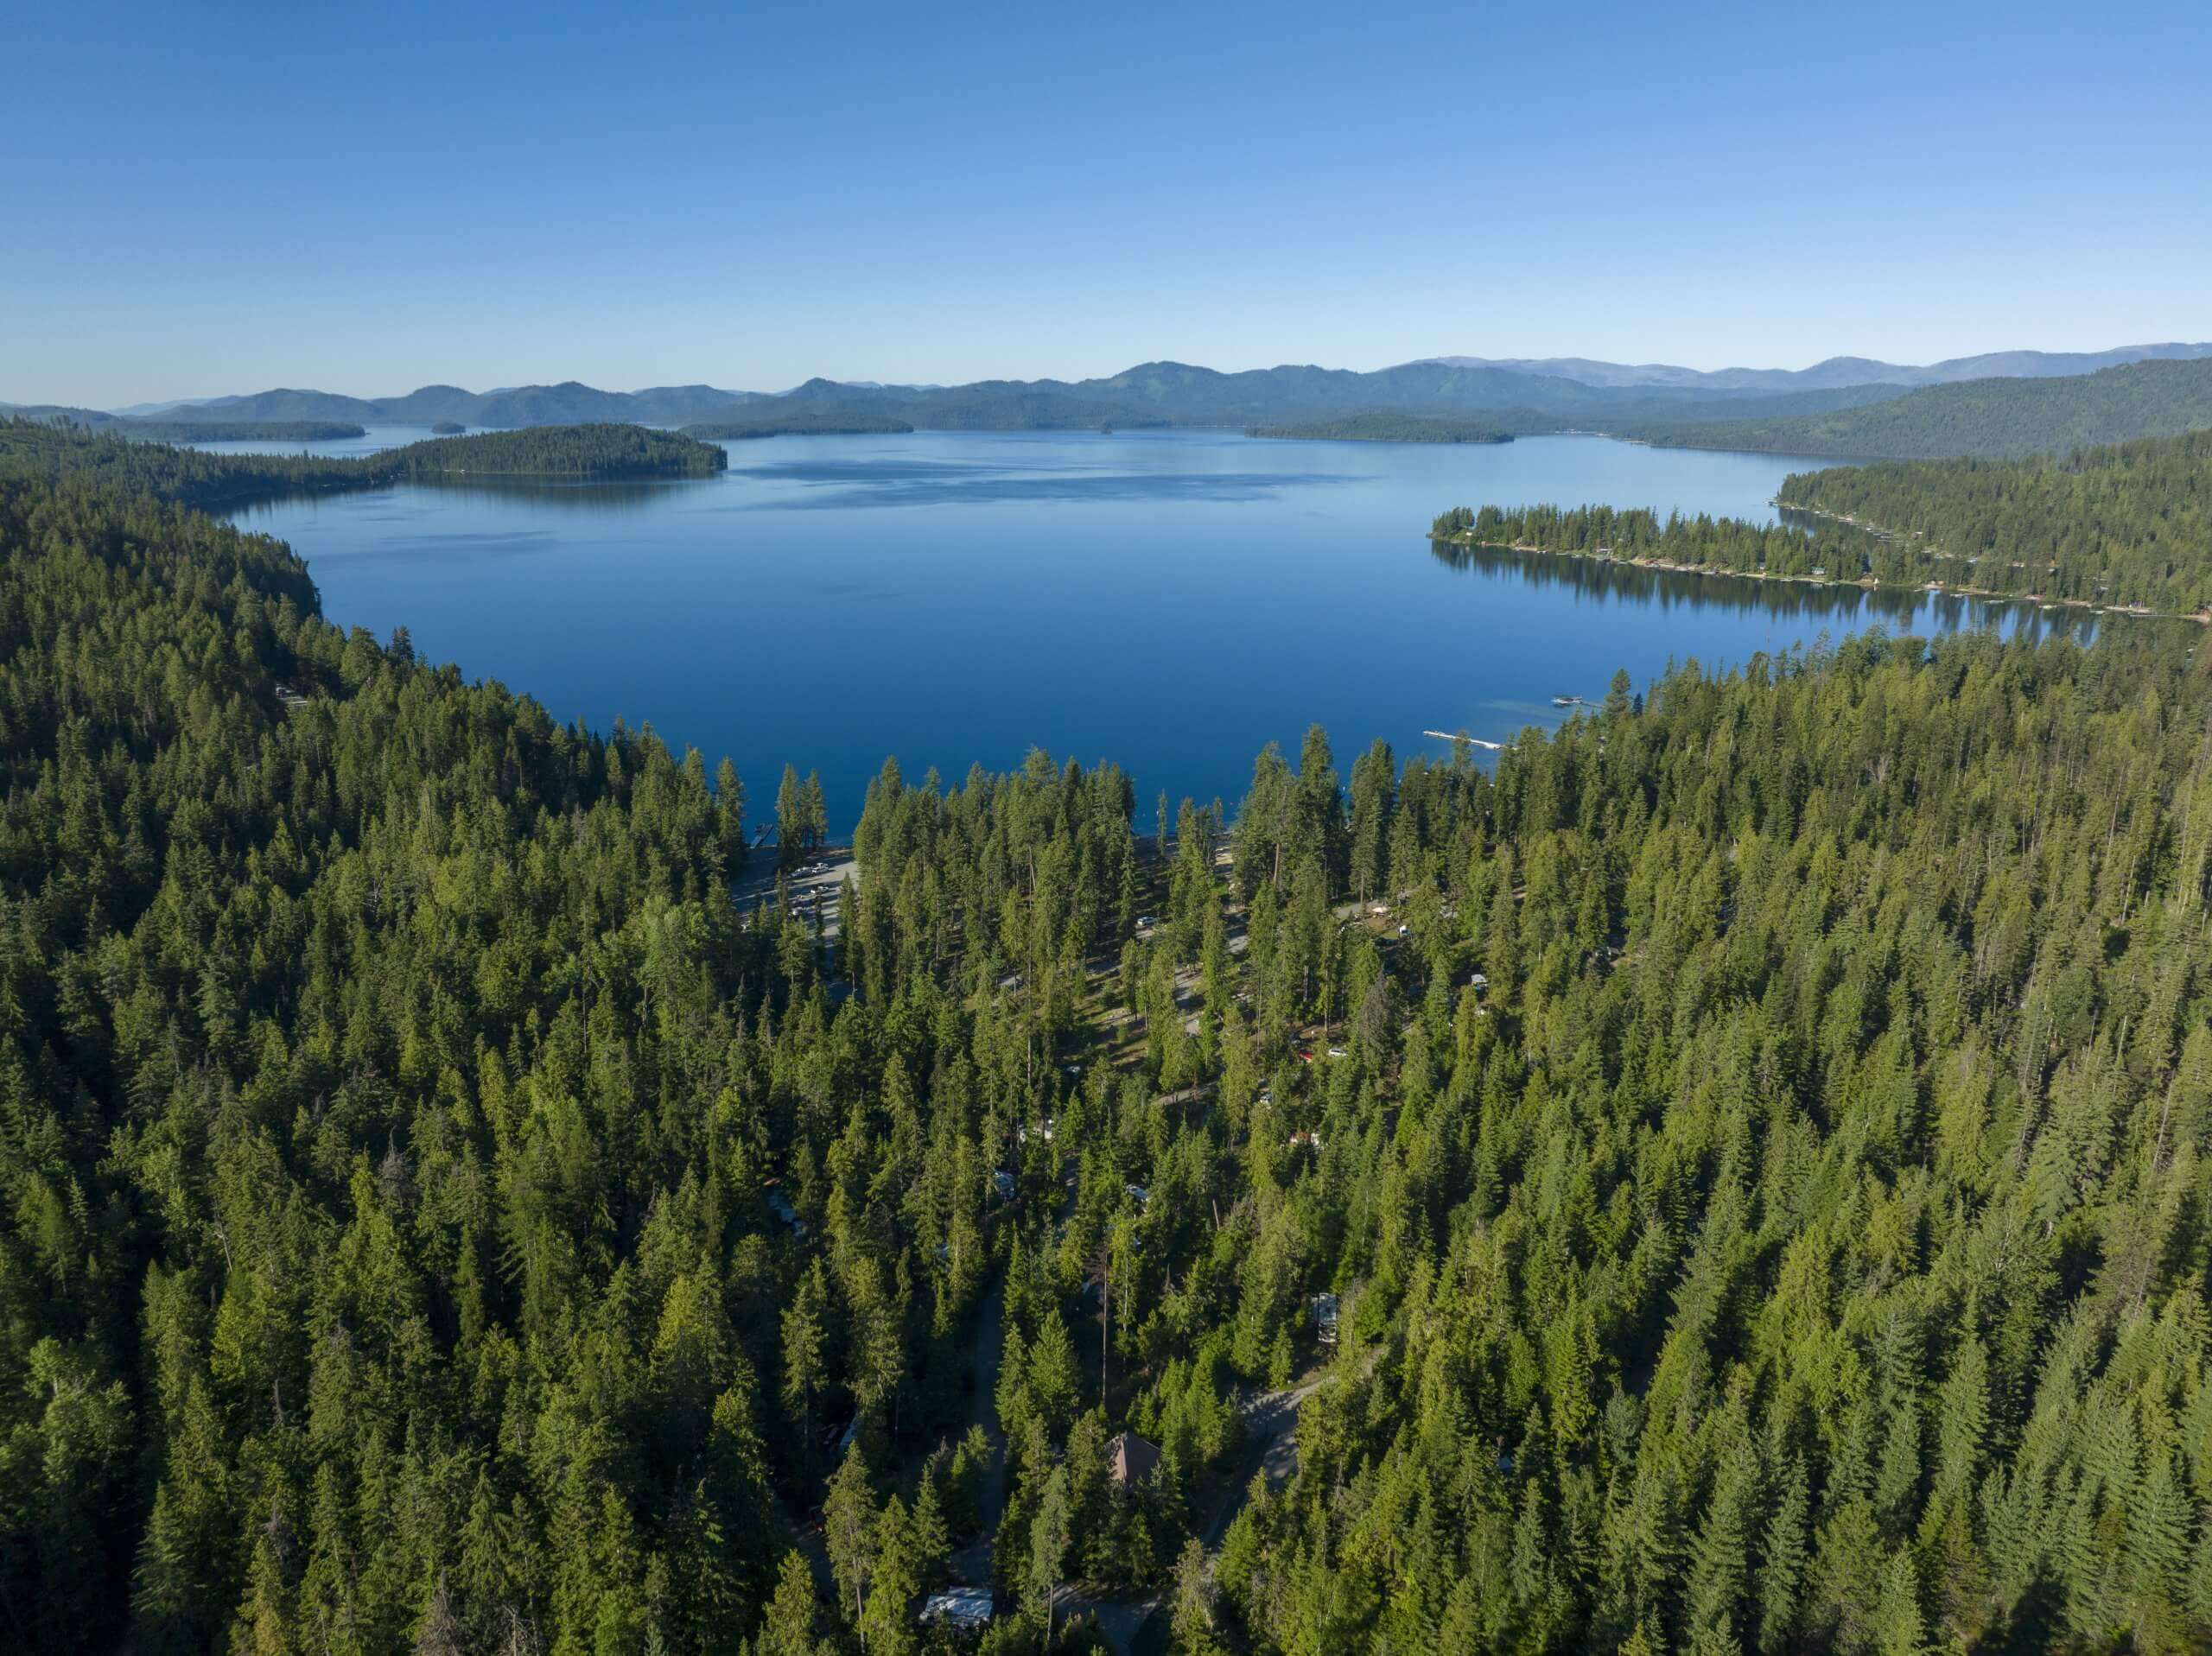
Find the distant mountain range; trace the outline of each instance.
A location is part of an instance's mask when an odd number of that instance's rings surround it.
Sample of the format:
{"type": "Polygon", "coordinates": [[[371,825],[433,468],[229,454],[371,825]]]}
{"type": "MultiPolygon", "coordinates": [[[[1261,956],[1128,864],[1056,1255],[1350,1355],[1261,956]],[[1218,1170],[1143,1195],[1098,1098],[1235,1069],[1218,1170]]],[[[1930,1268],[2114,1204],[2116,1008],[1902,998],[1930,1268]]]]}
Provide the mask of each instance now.
{"type": "Polygon", "coordinates": [[[1860,459],[2018,458],[2212,428],[2212,357],[2190,360],[2144,360],[2063,378],[1990,378],[1921,387],[1900,397],[1845,409],[1618,426],[1616,431],[1659,445],[1860,459]]]}
{"type": "Polygon", "coordinates": [[[417,425],[449,422],[480,429],[620,421],[667,427],[726,423],[753,428],[862,428],[1008,429],[1165,425],[1271,427],[1378,416],[1427,420],[1480,418],[1487,427],[1519,435],[1567,429],[1678,428],[1725,422],[1738,426],[1834,416],[1904,397],[1919,388],[1979,381],[2081,377],[2113,364],[2212,359],[2212,344],[2152,344],[2091,353],[2009,352],[1916,366],[1838,357],[1801,371],[1728,369],[1708,372],[1662,365],[1624,365],[1578,358],[1495,359],[1438,357],[1364,373],[1297,365],[1230,373],[1172,361],[1148,362],[1109,377],[1077,380],[985,381],[951,387],[812,379],[780,394],[724,390],[700,384],[609,392],[573,381],[477,391],[435,384],[396,397],[359,397],[315,390],[282,389],[133,408],[116,413],[49,407],[20,411],[101,424],[188,414],[196,422],[331,422],[417,425]]]}
{"type": "Polygon", "coordinates": [[[1453,356],[1424,359],[1452,366],[1497,368],[1516,373],[1569,378],[1588,385],[1622,388],[1645,386],[1778,391],[1876,384],[1916,387],[1996,378],[2053,378],[2084,375],[2106,367],[2150,359],[2196,359],[2212,356],[2212,343],[2159,343],[2121,347],[2098,352],[2002,352],[1948,359],[1928,365],[1905,365],[1854,357],[1833,357],[1804,370],[1732,368],[1706,371],[1662,364],[1626,365],[1577,358],[1499,359],[1453,356]]]}

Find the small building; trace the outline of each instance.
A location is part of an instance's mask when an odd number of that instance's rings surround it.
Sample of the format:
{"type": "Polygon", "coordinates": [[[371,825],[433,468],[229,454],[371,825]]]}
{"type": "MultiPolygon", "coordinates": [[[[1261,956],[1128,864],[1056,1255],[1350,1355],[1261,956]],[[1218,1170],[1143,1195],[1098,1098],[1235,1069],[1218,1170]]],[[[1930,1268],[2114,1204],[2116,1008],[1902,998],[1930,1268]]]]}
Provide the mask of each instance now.
{"type": "Polygon", "coordinates": [[[994,1596],[988,1587],[954,1587],[929,1596],[919,1612],[918,1620],[924,1625],[943,1624],[962,1632],[978,1632],[988,1627],[995,1613],[994,1596]]]}
{"type": "Polygon", "coordinates": [[[1311,1149],[1319,1153],[1322,1146],[1322,1139],[1317,1133],[1300,1129],[1288,1136],[1287,1146],[1292,1149],[1311,1149]]]}
{"type": "Polygon", "coordinates": [[[1160,1453],[1157,1447],[1135,1434],[1125,1430],[1110,1440],[1109,1446],[1109,1475],[1116,1488],[1128,1492],[1151,1475],[1160,1463],[1160,1453]]]}
{"type": "Polygon", "coordinates": [[[1312,1303],[1312,1314],[1319,1342],[1326,1347],[1337,1344],[1339,1314],[1339,1298],[1335,1293],[1323,1293],[1315,1297],[1312,1303]]]}

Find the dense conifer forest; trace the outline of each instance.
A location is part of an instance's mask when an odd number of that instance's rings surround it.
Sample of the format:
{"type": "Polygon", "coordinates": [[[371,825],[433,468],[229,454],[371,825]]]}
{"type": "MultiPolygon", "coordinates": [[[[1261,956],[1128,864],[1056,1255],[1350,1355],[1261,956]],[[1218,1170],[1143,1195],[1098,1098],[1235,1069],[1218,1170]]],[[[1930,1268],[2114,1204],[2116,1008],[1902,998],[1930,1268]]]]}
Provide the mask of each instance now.
{"type": "Polygon", "coordinates": [[[0,1641],[50,1650],[887,1653],[960,1645],[916,1618],[922,1595],[958,1578],[996,1589],[992,1652],[1089,1646],[1103,1621],[1179,1652],[2190,1650],[2212,1640],[2212,692],[2193,629],[2115,628],[2093,648],[1879,636],[1713,674],[1690,664],[1475,764],[1267,750],[1234,816],[1038,754],[1014,775],[877,778],[835,904],[791,896],[825,828],[818,788],[784,779],[785,847],[752,847],[740,777],[645,731],[564,728],[531,701],[325,620],[294,552],[168,501],[244,478],[208,456],[10,433],[0,514],[0,1641]]]}
{"type": "Polygon", "coordinates": [[[1891,462],[1789,475],[1776,496],[1789,521],[1776,525],[1602,507],[1457,508],[1436,518],[1431,531],[1440,541],[1654,562],[1740,574],[1947,587],[2072,602],[2193,614],[2212,610],[2212,431],[2078,451],[2062,460],[1891,462]]]}
{"type": "Polygon", "coordinates": [[[2212,429],[2176,438],[2144,440],[2024,462],[1993,463],[1969,459],[1831,468],[1787,479],[1777,498],[1781,504],[1876,526],[1884,533],[1907,537],[1927,554],[1958,563],[1974,560],[1975,578],[2013,590],[2054,570],[2064,592],[2181,612],[2212,608],[2212,429]]]}

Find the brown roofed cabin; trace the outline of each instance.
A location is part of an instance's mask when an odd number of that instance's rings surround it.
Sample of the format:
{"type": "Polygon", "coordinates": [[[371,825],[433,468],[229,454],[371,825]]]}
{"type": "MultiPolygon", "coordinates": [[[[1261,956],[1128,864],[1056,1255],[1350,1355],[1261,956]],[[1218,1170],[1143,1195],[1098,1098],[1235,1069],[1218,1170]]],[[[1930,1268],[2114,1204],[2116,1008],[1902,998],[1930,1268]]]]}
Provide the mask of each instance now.
{"type": "Polygon", "coordinates": [[[1116,1435],[1109,1443],[1109,1471],[1115,1486],[1128,1492],[1152,1474],[1160,1463],[1160,1453],[1156,1447],[1137,1435],[1125,1431],[1116,1435]]]}

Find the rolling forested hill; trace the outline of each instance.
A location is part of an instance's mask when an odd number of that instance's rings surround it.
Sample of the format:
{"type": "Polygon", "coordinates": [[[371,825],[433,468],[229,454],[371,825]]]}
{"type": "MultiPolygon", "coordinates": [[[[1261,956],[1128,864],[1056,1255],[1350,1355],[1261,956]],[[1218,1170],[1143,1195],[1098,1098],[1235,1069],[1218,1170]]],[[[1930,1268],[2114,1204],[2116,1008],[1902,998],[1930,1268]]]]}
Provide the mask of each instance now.
{"type": "Polygon", "coordinates": [[[2063,378],[1994,378],[1930,387],[1869,406],[1794,417],[1630,422],[1624,432],[1658,444],[1859,458],[2015,457],[2212,428],[2212,358],[2183,361],[2150,361],[2063,378]]]}
{"type": "MultiPolygon", "coordinates": [[[[920,1594],[957,1577],[996,1587],[994,1653],[1034,1652],[1121,1586],[1165,1589],[1153,1636],[1178,1652],[2199,1650],[2212,1638],[2212,678],[2166,628],[2114,628],[2096,646],[1875,638],[1715,674],[1688,665],[1477,766],[1368,751],[1341,777],[1324,735],[1261,757],[1232,828],[1190,806],[1141,841],[1131,778],[1047,759],[949,790],[886,769],[868,793],[836,935],[772,886],[742,904],[747,796],[734,771],[637,733],[561,727],[531,701],[325,620],[294,552],[159,499],[90,439],[0,470],[0,1608],[10,1645],[47,1650],[806,1653],[950,1648],[914,1621],[920,1594]]],[[[793,809],[789,855],[812,856],[813,811],[793,809]]]]}

